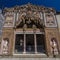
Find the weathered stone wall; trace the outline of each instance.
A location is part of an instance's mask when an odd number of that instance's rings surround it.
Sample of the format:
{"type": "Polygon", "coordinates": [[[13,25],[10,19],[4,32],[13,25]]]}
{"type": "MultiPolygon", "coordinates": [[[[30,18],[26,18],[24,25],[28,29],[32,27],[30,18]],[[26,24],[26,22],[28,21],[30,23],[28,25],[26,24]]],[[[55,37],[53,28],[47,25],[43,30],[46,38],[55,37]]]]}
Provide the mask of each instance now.
{"type": "MultiPolygon", "coordinates": [[[[57,28],[45,28],[45,32],[46,44],[46,49],[48,53],[48,55],[51,55],[51,57],[53,53],[51,53],[51,49],[50,42],[53,37],[56,38],[59,49],[60,47],[60,40],[59,33],[57,28]]],[[[59,50],[60,52],[60,49],[59,50]]]]}
{"type": "MultiPolygon", "coordinates": [[[[50,44],[51,38],[56,38],[56,40],[58,45],[58,49],[60,52],[60,37],[58,29],[57,24],[55,17],[55,15],[56,11],[54,9],[50,8],[46,8],[42,6],[38,7],[40,6],[30,5],[32,4],[29,4],[21,6],[16,6],[12,8],[5,8],[3,12],[4,13],[5,13],[4,17],[5,15],[5,18],[8,18],[4,20],[7,20],[5,22],[7,26],[6,25],[3,29],[2,38],[1,43],[4,38],[8,38],[9,40],[9,51],[8,55],[13,55],[13,52],[14,42],[15,44],[14,39],[15,39],[14,35],[14,31],[13,27],[15,27],[17,31],[21,31],[18,29],[17,30],[17,25],[18,27],[21,22],[22,21],[23,21],[23,25],[24,24],[30,24],[26,22],[26,23],[25,22],[26,18],[29,22],[31,20],[37,22],[39,22],[40,26],[39,25],[39,30],[41,27],[44,28],[45,34],[45,40],[46,54],[50,55],[51,57],[53,53],[51,53],[51,48],[50,44]],[[50,19],[49,17],[50,15],[50,19]]],[[[38,59],[39,60],[40,58],[34,59],[36,58],[30,58],[30,60],[33,59],[33,60],[37,60],[38,59]]],[[[11,59],[13,58],[10,59],[14,60],[16,58],[11,59]]],[[[2,52],[1,55],[3,55],[2,52]]],[[[23,57],[22,60],[24,60],[23,57]]],[[[19,57],[18,59],[20,59],[19,57]]],[[[27,57],[26,59],[28,59],[27,57]]]]}
{"type": "Polygon", "coordinates": [[[5,28],[3,29],[2,40],[5,38],[8,38],[9,40],[9,53],[7,54],[12,55],[13,50],[13,46],[14,34],[14,30],[11,28],[5,28]]]}

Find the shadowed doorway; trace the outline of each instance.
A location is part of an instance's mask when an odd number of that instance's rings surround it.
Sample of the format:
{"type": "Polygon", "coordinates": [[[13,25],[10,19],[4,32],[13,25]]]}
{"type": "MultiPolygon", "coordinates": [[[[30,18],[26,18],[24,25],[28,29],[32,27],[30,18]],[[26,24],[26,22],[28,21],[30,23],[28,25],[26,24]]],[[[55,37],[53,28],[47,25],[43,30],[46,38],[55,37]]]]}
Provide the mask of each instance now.
{"type": "Polygon", "coordinates": [[[34,53],[35,52],[34,41],[34,35],[32,34],[26,34],[26,52],[29,53],[34,53]]]}

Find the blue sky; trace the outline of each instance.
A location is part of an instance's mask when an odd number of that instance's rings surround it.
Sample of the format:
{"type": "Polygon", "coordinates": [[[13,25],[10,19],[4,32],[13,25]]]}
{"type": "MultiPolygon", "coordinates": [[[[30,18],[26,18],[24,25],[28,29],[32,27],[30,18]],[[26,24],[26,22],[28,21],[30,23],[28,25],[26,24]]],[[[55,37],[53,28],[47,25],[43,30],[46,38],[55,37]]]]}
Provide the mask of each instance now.
{"type": "Polygon", "coordinates": [[[5,7],[12,7],[16,5],[20,5],[27,4],[29,2],[36,5],[42,5],[48,7],[53,7],[54,8],[58,11],[60,11],[60,0],[0,0],[0,8],[5,7]]]}

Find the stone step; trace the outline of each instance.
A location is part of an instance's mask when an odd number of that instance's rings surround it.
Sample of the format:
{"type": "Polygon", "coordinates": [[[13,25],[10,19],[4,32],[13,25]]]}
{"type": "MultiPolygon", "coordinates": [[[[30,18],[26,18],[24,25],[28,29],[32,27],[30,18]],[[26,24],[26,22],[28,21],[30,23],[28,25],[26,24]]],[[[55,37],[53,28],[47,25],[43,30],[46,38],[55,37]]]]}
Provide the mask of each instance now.
{"type": "Polygon", "coordinates": [[[0,58],[0,60],[60,60],[60,58],[0,58]]]}

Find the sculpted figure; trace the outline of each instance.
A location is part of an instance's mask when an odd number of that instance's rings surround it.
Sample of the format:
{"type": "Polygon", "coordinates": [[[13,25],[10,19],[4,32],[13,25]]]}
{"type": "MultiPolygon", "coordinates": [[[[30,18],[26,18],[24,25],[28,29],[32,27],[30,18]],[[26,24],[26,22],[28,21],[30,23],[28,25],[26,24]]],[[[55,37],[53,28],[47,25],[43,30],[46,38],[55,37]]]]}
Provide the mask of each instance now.
{"type": "Polygon", "coordinates": [[[58,53],[58,49],[57,42],[55,38],[52,38],[51,41],[50,46],[51,44],[51,53],[53,53],[53,55],[57,55],[58,53]]]}
{"type": "Polygon", "coordinates": [[[6,39],[3,39],[2,42],[2,53],[4,54],[8,54],[8,50],[9,44],[7,37],[6,39]]]}

